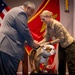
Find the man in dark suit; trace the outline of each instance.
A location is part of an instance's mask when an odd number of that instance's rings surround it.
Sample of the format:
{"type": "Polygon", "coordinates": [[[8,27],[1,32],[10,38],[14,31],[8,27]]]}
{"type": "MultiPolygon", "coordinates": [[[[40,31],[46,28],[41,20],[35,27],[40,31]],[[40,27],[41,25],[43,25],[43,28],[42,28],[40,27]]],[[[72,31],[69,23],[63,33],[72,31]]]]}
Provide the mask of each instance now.
{"type": "Polygon", "coordinates": [[[0,75],[16,75],[16,73],[18,66],[19,62],[24,59],[24,46],[26,40],[28,44],[28,45],[32,47],[32,48],[36,48],[39,47],[39,43],[38,45],[36,42],[35,43],[30,33],[29,29],[27,25],[28,17],[29,17],[34,13],[35,7],[34,3],[32,2],[26,1],[28,2],[26,2],[21,6],[20,6],[13,8],[8,12],[7,13],[4,18],[1,24],[0,31],[0,75]]]}

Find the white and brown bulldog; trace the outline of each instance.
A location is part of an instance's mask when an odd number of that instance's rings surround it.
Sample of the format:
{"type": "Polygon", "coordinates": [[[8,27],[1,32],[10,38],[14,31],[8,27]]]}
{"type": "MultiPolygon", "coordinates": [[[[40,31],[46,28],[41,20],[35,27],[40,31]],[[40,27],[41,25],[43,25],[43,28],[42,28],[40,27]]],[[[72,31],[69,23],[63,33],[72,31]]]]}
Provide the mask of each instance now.
{"type": "Polygon", "coordinates": [[[37,73],[41,71],[40,69],[40,64],[43,63],[44,65],[44,69],[42,70],[43,72],[47,72],[46,69],[46,67],[48,63],[48,58],[52,55],[56,53],[55,50],[54,46],[52,45],[45,45],[42,47],[40,47],[36,50],[32,50],[30,53],[29,57],[29,61],[31,66],[32,72],[37,73]]]}

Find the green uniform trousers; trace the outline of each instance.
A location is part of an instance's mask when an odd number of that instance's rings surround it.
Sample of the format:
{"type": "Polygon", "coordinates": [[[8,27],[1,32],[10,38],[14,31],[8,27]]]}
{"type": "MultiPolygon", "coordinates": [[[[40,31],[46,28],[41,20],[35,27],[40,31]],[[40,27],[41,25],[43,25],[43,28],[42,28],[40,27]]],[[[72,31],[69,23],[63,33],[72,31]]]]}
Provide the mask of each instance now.
{"type": "Polygon", "coordinates": [[[67,64],[69,75],[75,75],[75,40],[72,44],[65,48],[62,48],[59,44],[58,58],[59,56],[58,60],[59,58],[58,62],[59,61],[58,67],[58,71],[59,75],[66,75],[66,62],[67,64]]]}

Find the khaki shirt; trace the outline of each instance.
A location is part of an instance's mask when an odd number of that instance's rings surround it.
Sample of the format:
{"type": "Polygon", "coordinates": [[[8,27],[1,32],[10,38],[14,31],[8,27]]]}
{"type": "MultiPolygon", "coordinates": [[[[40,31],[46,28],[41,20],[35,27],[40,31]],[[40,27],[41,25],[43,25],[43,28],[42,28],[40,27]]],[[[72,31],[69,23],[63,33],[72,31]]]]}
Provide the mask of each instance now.
{"type": "Polygon", "coordinates": [[[60,43],[63,48],[67,47],[68,46],[72,43],[74,39],[72,37],[64,27],[61,23],[55,20],[53,20],[52,23],[51,23],[48,25],[47,26],[45,34],[45,37],[44,37],[46,40],[47,41],[51,40],[49,39],[55,37],[55,39],[51,41],[51,44],[60,43]]]}

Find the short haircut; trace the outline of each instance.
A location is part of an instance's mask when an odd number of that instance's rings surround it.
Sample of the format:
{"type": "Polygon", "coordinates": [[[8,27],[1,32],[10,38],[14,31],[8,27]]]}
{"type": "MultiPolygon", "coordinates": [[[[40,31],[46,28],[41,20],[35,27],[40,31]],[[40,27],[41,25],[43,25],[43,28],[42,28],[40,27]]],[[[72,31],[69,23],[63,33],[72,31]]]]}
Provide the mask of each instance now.
{"type": "Polygon", "coordinates": [[[39,15],[42,16],[48,16],[52,17],[53,15],[53,13],[47,10],[45,10],[39,15]]]}
{"type": "Polygon", "coordinates": [[[23,4],[24,7],[28,7],[32,9],[35,9],[35,4],[33,2],[27,1],[23,4]]]}

